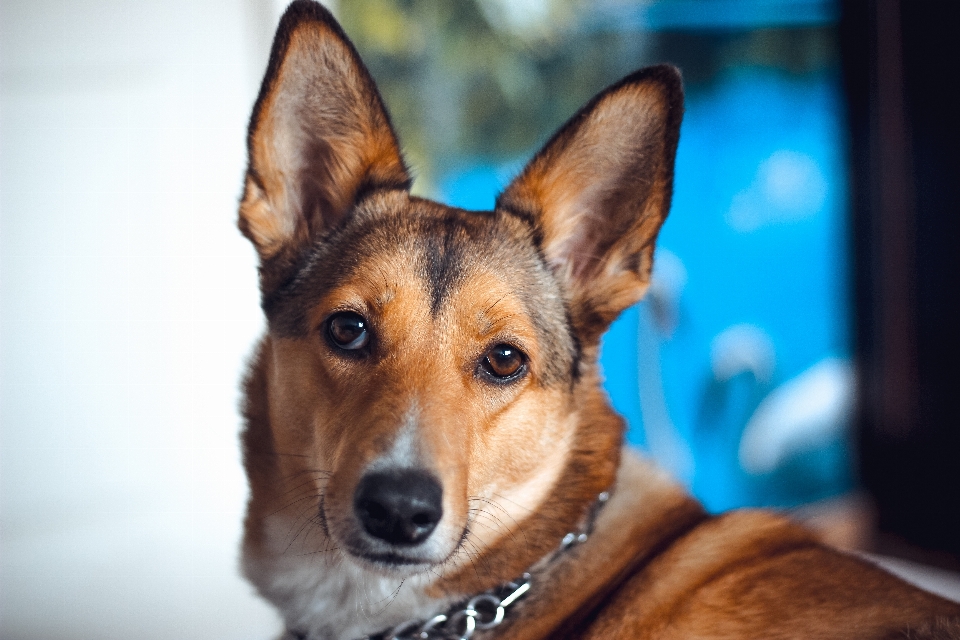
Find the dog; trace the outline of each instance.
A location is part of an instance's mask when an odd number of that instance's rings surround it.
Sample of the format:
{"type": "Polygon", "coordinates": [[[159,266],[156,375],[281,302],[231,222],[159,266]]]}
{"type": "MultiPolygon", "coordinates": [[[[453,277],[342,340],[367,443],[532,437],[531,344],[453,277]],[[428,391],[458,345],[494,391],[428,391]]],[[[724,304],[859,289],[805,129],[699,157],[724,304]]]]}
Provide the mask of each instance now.
{"type": "Polygon", "coordinates": [[[821,546],[813,534],[777,515],[753,509],[710,516],[680,486],[623,445],[624,425],[601,390],[597,360],[600,337],[619,313],[642,298],[649,283],[655,242],[671,202],[674,159],[684,103],[679,72],[668,65],[641,69],[601,92],[567,122],[498,197],[494,211],[465,211],[410,195],[411,179],[382,99],[353,46],[330,13],[314,2],[297,0],[282,17],[248,131],[248,160],[238,224],[259,255],[259,281],[267,327],[245,379],[243,457],[251,488],[241,553],[244,574],[282,614],[287,640],[352,640],[358,638],[813,638],[960,638],[960,605],[926,593],[855,557],[821,546]]]}

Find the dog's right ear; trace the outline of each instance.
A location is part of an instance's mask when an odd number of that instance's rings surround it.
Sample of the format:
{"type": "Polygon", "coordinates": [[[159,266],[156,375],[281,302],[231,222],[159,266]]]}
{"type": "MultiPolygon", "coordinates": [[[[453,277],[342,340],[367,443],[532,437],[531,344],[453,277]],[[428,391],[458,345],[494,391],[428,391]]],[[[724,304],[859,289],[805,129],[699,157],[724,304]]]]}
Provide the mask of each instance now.
{"type": "Polygon", "coordinates": [[[272,48],[269,64],[252,114],[248,134],[249,162],[240,209],[239,228],[254,244],[260,256],[262,268],[275,261],[287,262],[347,216],[359,194],[380,188],[408,189],[411,183],[379,92],[357,53],[331,14],[315,1],[299,0],[291,4],[281,19],[272,48]]]}

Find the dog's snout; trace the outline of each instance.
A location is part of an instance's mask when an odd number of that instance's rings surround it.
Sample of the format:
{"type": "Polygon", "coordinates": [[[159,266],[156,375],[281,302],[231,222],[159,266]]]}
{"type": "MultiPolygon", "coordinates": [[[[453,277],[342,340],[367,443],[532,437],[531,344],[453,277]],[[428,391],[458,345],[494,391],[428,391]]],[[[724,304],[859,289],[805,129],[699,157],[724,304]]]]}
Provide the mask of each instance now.
{"type": "Polygon", "coordinates": [[[406,469],[371,473],[365,476],[357,487],[354,500],[354,509],[365,530],[371,535],[392,544],[401,545],[416,545],[427,539],[442,517],[442,489],[438,481],[431,475],[418,470],[406,469]]]}

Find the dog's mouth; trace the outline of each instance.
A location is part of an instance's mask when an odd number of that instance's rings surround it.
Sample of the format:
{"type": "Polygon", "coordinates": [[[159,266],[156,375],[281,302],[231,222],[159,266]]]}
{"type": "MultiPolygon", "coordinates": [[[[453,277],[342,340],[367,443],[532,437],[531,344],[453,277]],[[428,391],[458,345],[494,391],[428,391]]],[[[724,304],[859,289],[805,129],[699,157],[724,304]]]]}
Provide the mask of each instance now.
{"type": "Polygon", "coordinates": [[[386,554],[371,554],[363,556],[365,560],[379,564],[401,567],[406,566],[414,566],[423,564],[423,562],[394,553],[386,554]]]}
{"type": "Polygon", "coordinates": [[[378,572],[393,576],[400,575],[405,577],[428,572],[445,563],[456,549],[448,553],[437,553],[439,544],[423,544],[412,548],[383,544],[364,535],[353,535],[348,543],[341,547],[352,560],[361,565],[378,572]]]}
{"type": "Polygon", "coordinates": [[[390,571],[397,570],[420,572],[425,571],[439,563],[430,560],[395,551],[379,552],[372,552],[368,550],[347,547],[347,551],[356,559],[364,563],[373,565],[378,568],[390,571]]]}

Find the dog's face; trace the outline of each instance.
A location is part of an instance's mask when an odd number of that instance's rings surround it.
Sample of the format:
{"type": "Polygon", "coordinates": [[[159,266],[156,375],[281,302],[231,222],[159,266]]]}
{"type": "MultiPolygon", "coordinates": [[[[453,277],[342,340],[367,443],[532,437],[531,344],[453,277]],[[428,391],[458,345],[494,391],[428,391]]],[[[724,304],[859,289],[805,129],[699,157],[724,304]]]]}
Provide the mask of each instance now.
{"type": "Polygon", "coordinates": [[[538,504],[562,467],[563,448],[556,443],[572,440],[569,395],[577,354],[559,289],[534,248],[527,225],[508,216],[470,213],[411,198],[402,190],[372,195],[356,205],[350,222],[312,251],[310,260],[273,309],[275,388],[281,423],[300,427],[276,430],[279,450],[311,453],[315,467],[330,471],[319,509],[330,535],[355,557],[399,570],[420,570],[445,560],[461,542],[471,505],[468,498],[498,497],[522,504],[538,504]]]}
{"type": "Polygon", "coordinates": [[[410,575],[491,552],[520,525],[537,540],[503,560],[521,567],[527,556],[549,549],[614,477],[622,428],[599,392],[595,360],[600,335],[621,310],[641,297],[648,281],[654,240],[668,208],[681,105],[678,76],[669,68],[641,71],[604,92],[567,124],[502,195],[493,212],[467,212],[409,195],[410,180],[379,95],[351,45],[330,16],[313,3],[295,3],[283,18],[250,127],[250,160],[239,225],[260,252],[262,298],[270,329],[248,391],[265,433],[246,442],[254,511],[315,515],[326,544],[362,566],[393,575],[410,575]]]}

